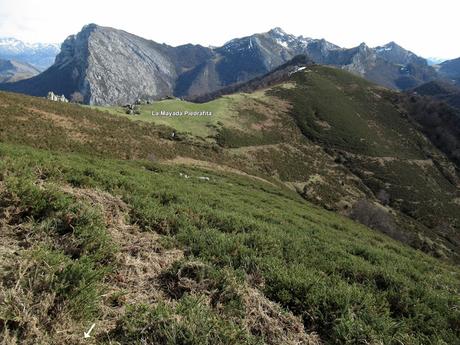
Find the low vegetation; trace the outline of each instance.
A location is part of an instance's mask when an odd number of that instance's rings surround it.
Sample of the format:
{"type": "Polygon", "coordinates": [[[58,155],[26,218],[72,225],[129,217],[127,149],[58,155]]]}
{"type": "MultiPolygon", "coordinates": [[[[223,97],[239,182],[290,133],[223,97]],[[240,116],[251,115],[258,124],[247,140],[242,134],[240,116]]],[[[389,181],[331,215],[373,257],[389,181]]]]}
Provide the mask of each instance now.
{"type": "MultiPolygon", "coordinates": [[[[347,168],[369,188],[376,198],[382,191],[388,195],[386,204],[396,211],[400,212],[398,228],[414,247],[425,250],[430,247],[429,252],[438,256],[451,255],[444,250],[453,243],[459,243],[458,230],[460,223],[460,209],[457,201],[459,188],[458,167],[447,158],[439,149],[443,149],[450,157],[455,150],[455,143],[448,147],[449,136],[439,136],[440,130],[432,129],[433,133],[428,135],[434,141],[429,141],[419,130],[419,119],[413,114],[430,114],[436,118],[434,111],[417,111],[425,106],[429,109],[434,107],[418,98],[417,104],[408,105],[400,100],[396,93],[375,86],[360,78],[352,76],[339,70],[320,66],[312,66],[310,72],[295,74],[296,88],[290,89],[275,87],[268,93],[288,101],[293,106],[289,113],[298,125],[304,136],[321,146],[341,164],[347,168]],[[419,239],[427,237],[434,239],[437,229],[448,223],[450,228],[443,235],[447,242],[440,238],[433,240],[438,246],[419,239]],[[413,225],[405,217],[411,218],[417,222],[415,233],[413,225]]],[[[440,107],[437,111],[438,117],[445,116],[454,121],[451,110],[440,107]]],[[[451,253],[458,251],[451,247],[451,253]]]]}
{"type": "Polygon", "coordinates": [[[3,337],[7,343],[83,343],[83,331],[96,322],[92,339],[98,343],[238,344],[370,344],[454,344],[459,342],[459,270],[389,239],[383,235],[308,203],[291,191],[233,174],[204,171],[194,168],[165,166],[146,161],[116,161],[79,155],[61,154],[2,144],[0,148],[0,168],[2,201],[2,291],[0,311],[3,337]],[[125,243],[123,236],[131,236],[125,243]]]}
{"type": "Polygon", "coordinates": [[[460,270],[453,262],[460,260],[458,172],[455,165],[422,132],[403,102],[395,101],[390,93],[343,71],[313,65],[282,84],[249,94],[230,95],[200,106],[175,99],[141,107],[141,116],[123,115],[113,108],[99,110],[72,104],[62,104],[20,95],[0,93],[0,256],[0,332],[4,344],[289,344],[456,344],[460,342],[460,270]],[[151,122],[150,108],[180,105],[215,110],[215,117],[193,118],[193,127],[177,118],[164,118],[162,123],[151,122]],[[82,336],[95,323],[90,339],[82,336]]]}

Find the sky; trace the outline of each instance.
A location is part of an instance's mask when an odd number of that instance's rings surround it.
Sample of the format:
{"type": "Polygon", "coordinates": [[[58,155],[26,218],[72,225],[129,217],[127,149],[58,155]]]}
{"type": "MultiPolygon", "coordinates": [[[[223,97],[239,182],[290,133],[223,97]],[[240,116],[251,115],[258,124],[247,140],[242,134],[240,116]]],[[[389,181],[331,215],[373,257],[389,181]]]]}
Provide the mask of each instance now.
{"type": "Polygon", "coordinates": [[[224,1],[212,0],[169,0],[165,1],[151,0],[76,0],[72,1],[62,0],[0,0],[0,37],[13,37],[29,42],[41,42],[60,43],[69,35],[79,32],[84,25],[90,23],[118,28],[155,41],[175,45],[189,43],[218,46],[233,38],[246,36],[278,27],[291,34],[315,38],[323,38],[342,47],[352,47],[364,42],[373,47],[393,41],[424,57],[454,58],[460,57],[459,22],[460,0],[382,0],[378,1],[368,0],[296,0],[230,0],[224,1]]]}

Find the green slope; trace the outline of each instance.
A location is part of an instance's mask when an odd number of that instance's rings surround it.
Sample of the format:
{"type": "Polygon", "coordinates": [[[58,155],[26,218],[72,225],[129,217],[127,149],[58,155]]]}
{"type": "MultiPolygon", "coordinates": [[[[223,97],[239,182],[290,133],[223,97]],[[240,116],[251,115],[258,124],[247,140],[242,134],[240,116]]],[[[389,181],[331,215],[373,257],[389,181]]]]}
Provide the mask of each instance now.
{"type": "Polygon", "coordinates": [[[141,107],[141,116],[124,115],[119,108],[104,108],[100,111],[74,105],[55,104],[39,99],[2,93],[0,97],[3,125],[0,131],[0,140],[11,143],[24,143],[35,147],[100,155],[106,157],[135,159],[142,158],[204,166],[226,170],[233,170],[287,186],[318,205],[351,217],[392,237],[435,256],[460,261],[460,201],[458,168],[422,134],[397,93],[373,85],[344,71],[322,66],[311,66],[303,72],[294,74],[280,85],[250,93],[243,93],[226,96],[204,104],[197,104],[176,100],[165,100],[141,107]],[[151,116],[152,111],[213,111],[213,116],[193,117],[165,117],[151,116]]]}
{"type": "Polygon", "coordinates": [[[377,196],[381,193],[388,195],[387,202],[390,207],[419,222],[431,232],[441,231],[443,236],[448,239],[441,247],[449,243],[459,243],[460,210],[458,201],[460,181],[457,167],[421,133],[413,120],[409,118],[402,104],[388,101],[394,92],[377,87],[359,78],[342,71],[315,65],[310,73],[299,73],[295,75],[296,88],[287,90],[283,88],[274,88],[270,94],[286,100],[293,105],[290,114],[301,130],[303,135],[319,145],[356,176],[377,196]],[[446,225],[445,232],[439,229],[446,225]]]}
{"type": "MultiPolygon", "coordinates": [[[[422,134],[419,127],[408,114],[413,113],[412,104],[407,104],[402,96],[377,86],[341,70],[322,66],[310,66],[305,73],[295,73],[288,82],[265,91],[227,96],[202,105],[179,101],[162,101],[150,106],[141,106],[142,116],[128,116],[132,120],[151,121],[150,108],[177,110],[215,109],[214,119],[198,120],[187,118],[162,118],[161,123],[196,137],[206,132],[208,142],[218,144],[233,155],[222,160],[234,166],[233,158],[240,168],[252,174],[267,175],[296,189],[309,200],[328,208],[347,214],[356,213],[352,207],[359,199],[366,198],[380,202],[379,195],[386,195],[384,205],[397,216],[388,223],[397,222],[396,226],[383,224],[375,226],[394,237],[437,256],[459,258],[460,197],[458,168],[422,134]]],[[[437,139],[437,145],[443,142],[437,139]]]]}
{"type": "Polygon", "coordinates": [[[404,104],[392,100],[395,94],[342,71],[314,65],[304,72],[294,74],[286,83],[249,94],[235,94],[201,105],[172,100],[143,107],[141,116],[125,116],[115,108],[99,110],[0,92],[0,227],[0,284],[0,332],[6,343],[199,344],[455,344],[459,342],[459,269],[448,261],[458,260],[460,244],[458,236],[459,207],[458,176],[454,166],[418,129],[404,111],[404,104]],[[151,109],[180,106],[188,110],[213,110],[214,116],[202,118],[160,118],[152,122],[151,109]],[[81,335],[95,322],[93,337],[88,341],[81,335]],[[341,216],[338,212],[380,230],[375,231],[341,216]],[[403,242],[445,260],[439,260],[399,243],[403,242]]]}
{"type": "Polygon", "coordinates": [[[116,161],[80,155],[61,154],[2,144],[0,148],[0,182],[2,222],[1,303],[2,337],[9,343],[83,343],[82,334],[94,321],[93,343],[232,344],[380,344],[454,344],[459,342],[459,270],[402,245],[347,219],[313,206],[289,190],[229,173],[219,173],[184,167],[173,167],[145,161],[116,161]]]}

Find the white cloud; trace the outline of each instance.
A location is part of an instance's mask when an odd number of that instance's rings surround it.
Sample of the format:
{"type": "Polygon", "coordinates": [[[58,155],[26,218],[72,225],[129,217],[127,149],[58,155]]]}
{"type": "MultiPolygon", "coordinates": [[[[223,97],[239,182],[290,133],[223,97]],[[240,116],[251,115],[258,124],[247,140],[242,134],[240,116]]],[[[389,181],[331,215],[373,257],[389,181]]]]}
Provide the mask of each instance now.
{"type": "Polygon", "coordinates": [[[326,39],[342,46],[351,47],[364,41],[371,46],[380,45],[392,40],[413,51],[424,56],[437,56],[451,58],[460,57],[460,45],[457,40],[459,4],[457,0],[415,1],[389,0],[385,1],[344,0],[299,1],[289,0],[267,1],[234,0],[225,2],[206,0],[198,1],[182,0],[155,1],[133,0],[126,1],[84,0],[67,1],[49,0],[36,1],[28,0],[0,0],[0,36],[12,36],[29,41],[61,42],[66,36],[78,32],[82,26],[90,22],[122,29],[150,39],[175,45],[191,42],[206,45],[220,45],[229,39],[267,30],[278,25],[286,31],[294,34],[326,39]]]}

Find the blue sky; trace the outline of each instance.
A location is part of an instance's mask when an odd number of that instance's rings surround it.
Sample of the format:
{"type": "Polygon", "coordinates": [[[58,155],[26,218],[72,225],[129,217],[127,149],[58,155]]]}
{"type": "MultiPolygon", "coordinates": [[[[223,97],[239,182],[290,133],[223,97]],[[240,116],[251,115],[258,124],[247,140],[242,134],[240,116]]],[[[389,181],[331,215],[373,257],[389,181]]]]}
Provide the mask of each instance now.
{"type": "Polygon", "coordinates": [[[364,41],[371,46],[382,45],[392,40],[424,57],[460,58],[460,43],[458,39],[460,1],[450,0],[425,1],[399,0],[374,1],[352,0],[345,1],[323,0],[312,1],[276,0],[191,1],[179,0],[157,1],[131,0],[127,1],[87,0],[62,1],[52,0],[0,0],[0,36],[11,36],[30,42],[62,42],[68,35],[78,32],[83,25],[93,22],[102,25],[116,27],[153,40],[170,44],[197,43],[204,45],[221,45],[229,39],[266,31],[277,26],[292,34],[316,38],[324,38],[343,47],[353,47],[364,41]]]}

